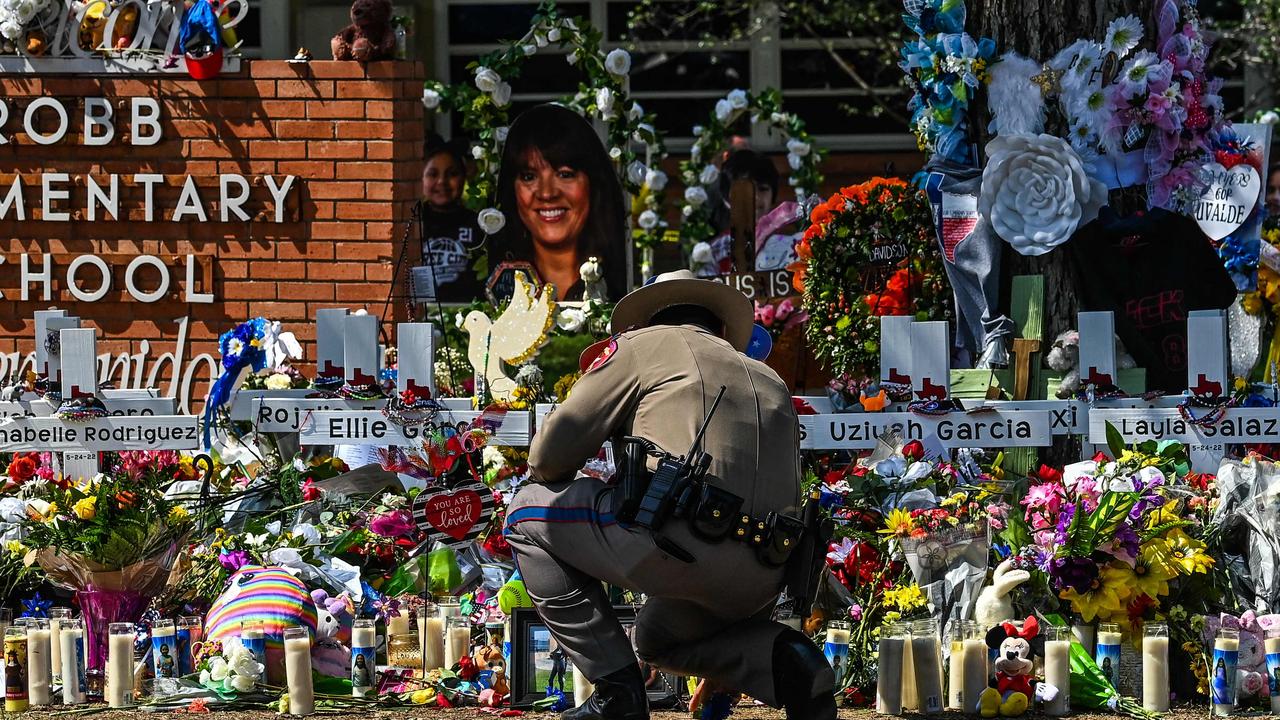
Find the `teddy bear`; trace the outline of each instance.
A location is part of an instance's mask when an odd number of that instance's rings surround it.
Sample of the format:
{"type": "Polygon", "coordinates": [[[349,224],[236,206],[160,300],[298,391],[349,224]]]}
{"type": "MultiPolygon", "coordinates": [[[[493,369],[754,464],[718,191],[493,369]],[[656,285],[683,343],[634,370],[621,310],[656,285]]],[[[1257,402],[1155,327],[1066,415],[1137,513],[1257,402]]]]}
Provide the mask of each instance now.
{"type": "MultiPolygon", "coordinates": [[[[1050,368],[1063,374],[1056,395],[1064,400],[1074,394],[1082,388],[1079,365],[1079,332],[1075,330],[1068,330],[1057,336],[1046,357],[1046,363],[1050,368]]],[[[1120,340],[1116,336],[1116,370],[1130,369],[1136,367],[1136,362],[1125,350],[1120,340]]]]}
{"type": "Polygon", "coordinates": [[[352,24],[343,29],[331,39],[331,49],[334,60],[368,62],[390,59],[395,57],[396,39],[392,19],[392,0],[354,0],[350,13],[352,24]]]}
{"type": "Polygon", "coordinates": [[[1003,622],[991,628],[985,637],[988,647],[997,651],[997,658],[994,665],[995,681],[979,697],[979,713],[985,718],[1021,716],[1027,711],[1035,695],[1034,656],[1043,656],[1045,642],[1040,634],[1038,620],[1033,616],[1027,618],[1019,628],[1013,622],[1003,622]]]}
{"type": "Polygon", "coordinates": [[[1269,691],[1264,644],[1264,637],[1267,630],[1280,628],[1280,614],[1258,615],[1250,609],[1238,617],[1227,613],[1216,616],[1206,616],[1202,636],[1205,644],[1211,648],[1220,628],[1235,629],[1239,630],[1239,648],[1237,664],[1237,680],[1236,684],[1239,700],[1269,695],[1269,691]]]}

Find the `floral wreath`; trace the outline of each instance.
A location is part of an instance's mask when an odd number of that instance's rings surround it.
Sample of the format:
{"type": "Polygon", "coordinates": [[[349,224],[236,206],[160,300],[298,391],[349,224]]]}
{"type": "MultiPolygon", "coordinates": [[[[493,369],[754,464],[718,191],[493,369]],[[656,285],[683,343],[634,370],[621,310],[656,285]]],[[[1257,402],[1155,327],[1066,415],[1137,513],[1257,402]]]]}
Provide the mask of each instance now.
{"type": "Polygon", "coordinates": [[[478,223],[487,234],[496,234],[505,224],[505,216],[493,204],[502,151],[510,123],[510,97],[513,89],[507,80],[518,77],[525,60],[550,45],[571,50],[565,59],[587,77],[574,96],[561,103],[590,119],[600,119],[606,124],[609,155],[619,169],[623,188],[637,200],[633,205],[634,240],[639,247],[655,247],[665,231],[661,201],[668,177],[658,168],[668,154],[654,118],[629,98],[630,53],[620,48],[605,53],[599,45],[603,34],[584,19],[561,17],[553,0],[545,0],[532,18],[530,30],[522,38],[468,65],[473,82],[448,85],[432,80],[425,83],[423,103],[430,110],[442,108],[462,114],[462,128],[472,136],[471,151],[478,173],[466,183],[464,202],[479,213],[478,223]]]}
{"type": "Polygon", "coordinates": [[[688,247],[712,238],[715,231],[711,223],[710,190],[718,183],[720,172],[714,161],[725,148],[731,135],[730,127],[745,113],[750,113],[753,124],[767,120],[771,128],[780,131],[786,139],[788,165],[793,171],[787,182],[794,188],[798,204],[804,207],[806,198],[821,185],[823,178],[819,166],[826,152],[816,146],[801,117],[782,111],[781,91],[770,88],[754,94],[738,88],[717,102],[707,125],[693,127],[694,142],[690,150],[690,158],[680,163],[681,176],[686,186],[682,211],[684,220],[680,230],[681,241],[688,247]]]}
{"type": "Polygon", "coordinates": [[[917,320],[938,320],[950,318],[950,294],[933,231],[931,208],[923,193],[900,179],[877,177],[867,182],[843,188],[811,211],[810,224],[796,250],[801,260],[794,266],[796,287],[803,292],[804,309],[809,313],[805,337],[818,358],[837,374],[875,376],[879,363],[880,315],[914,315],[917,320]]]}

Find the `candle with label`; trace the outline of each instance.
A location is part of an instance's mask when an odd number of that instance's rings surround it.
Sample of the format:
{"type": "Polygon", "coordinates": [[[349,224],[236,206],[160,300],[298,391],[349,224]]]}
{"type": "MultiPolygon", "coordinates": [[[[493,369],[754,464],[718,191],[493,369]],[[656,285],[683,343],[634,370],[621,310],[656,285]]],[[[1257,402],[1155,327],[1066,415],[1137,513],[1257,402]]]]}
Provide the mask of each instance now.
{"type": "Polygon", "coordinates": [[[471,643],[471,629],[469,619],[462,617],[450,617],[447,622],[447,630],[444,661],[444,668],[453,668],[461,659],[469,654],[471,643]]]}
{"type": "Polygon", "coordinates": [[[196,643],[203,642],[203,618],[199,616],[183,616],[178,619],[176,626],[175,644],[177,651],[179,676],[184,676],[194,672],[194,665],[193,648],[196,643]]]}
{"type": "Polygon", "coordinates": [[[108,630],[108,656],[106,670],[106,681],[105,698],[110,708],[122,708],[131,706],[133,701],[134,671],[134,649],[135,629],[133,623],[110,623],[108,630]]]}
{"type": "Polygon", "coordinates": [[[581,706],[587,701],[594,691],[594,686],[575,664],[572,671],[573,693],[575,706],[581,706]]]}
{"type": "Polygon", "coordinates": [[[5,698],[4,707],[7,712],[25,712],[29,706],[26,672],[28,667],[27,638],[25,626],[20,625],[16,626],[10,625],[5,630],[3,646],[5,671],[4,684],[5,698]]]}
{"type": "Polygon", "coordinates": [[[828,661],[834,669],[837,683],[839,684],[848,665],[848,658],[851,629],[849,622],[837,621],[830,621],[827,626],[824,648],[824,653],[828,661]]]}
{"type": "Polygon", "coordinates": [[[46,619],[28,618],[26,623],[28,652],[27,678],[29,703],[34,706],[45,706],[51,704],[51,681],[52,673],[49,623],[46,619]]]}
{"type": "Polygon", "coordinates": [[[1070,651],[1072,634],[1065,627],[1047,626],[1043,631],[1045,639],[1044,660],[1044,674],[1046,683],[1055,686],[1058,692],[1053,700],[1045,704],[1044,711],[1046,715],[1061,716],[1070,713],[1070,651]]]}
{"type": "Polygon", "coordinates": [[[178,654],[176,636],[176,626],[174,620],[160,620],[153,624],[151,632],[152,644],[151,654],[154,676],[158,679],[173,679],[178,677],[178,654]]]}
{"type": "Polygon", "coordinates": [[[353,687],[353,697],[365,697],[373,691],[376,671],[376,651],[377,639],[375,622],[370,619],[356,619],[352,632],[351,659],[351,680],[353,687]]]}
{"type": "Polygon", "coordinates": [[[84,653],[84,637],[83,622],[78,619],[62,619],[59,638],[61,647],[60,652],[62,688],[62,699],[64,705],[74,705],[86,702],[86,687],[84,653]]]}
{"type": "Polygon", "coordinates": [[[964,707],[963,696],[963,678],[964,639],[968,630],[968,621],[952,619],[948,625],[948,647],[949,651],[948,670],[948,693],[947,710],[959,710],[964,707]]]}
{"type": "Polygon", "coordinates": [[[902,689],[903,659],[908,638],[906,628],[896,623],[883,625],[878,645],[877,712],[881,714],[902,715],[902,689]]]}
{"type": "Polygon", "coordinates": [[[1111,623],[1102,623],[1098,625],[1096,636],[1095,661],[1101,670],[1104,677],[1113,688],[1118,688],[1120,683],[1120,668],[1122,635],[1117,624],[1111,623]]]}
{"type": "Polygon", "coordinates": [[[1210,690],[1212,714],[1224,716],[1233,714],[1236,697],[1237,670],[1239,655],[1239,631],[1234,629],[1222,628],[1218,631],[1214,644],[1210,669],[1210,690]]]}
{"type": "Polygon", "coordinates": [[[285,629],[283,636],[287,687],[289,696],[289,714],[297,716],[306,716],[314,713],[315,707],[311,657],[311,641],[308,629],[304,627],[291,627],[285,629]]]}
{"type": "Polygon", "coordinates": [[[1146,710],[1163,713],[1169,711],[1170,701],[1169,668],[1169,629],[1167,623],[1157,622],[1146,622],[1144,626],[1142,657],[1143,706],[1146,710]]]}
{"type": "Polygon", "coordinates": [[[1273,715],[1280,715],[1280,628],[1270,628],[1265,631],[1264,642],[1265,663],[1267,676],[1267,683],[1269,690],[1271,711],[1273,715]]]}
{"type": "Polygon", "coordinates": [[[52,685],[61,685],[61,628],[64,621],[72,617],[72,612],[69,608],[61,607],[54,607],[49,612],[50,644],[52,675],[52,685]]]}
{"type": "Polygon", "coordinates": [[[935,714],[943,711],[943,699],[940,650],[936,622],[930,619],[915,622],[912,626],[911,653],[916,690],[918,711],[925,714],[935,714]]]}
{"type": "Polygon", "coordinates": [[[255,658],[262,665],[266,666],[266,640],[262,624],[258,622],[242,622],[241,627],[240,639],[242,644],[255,658]]]}
{"type": "Polygon", "coordinates": [[[989,671],[988,654],[984,630],[977,622],[970,622],[963,646],[963,711],[968,714],[977,714],[979,698],[988,686],[989,671]]]}

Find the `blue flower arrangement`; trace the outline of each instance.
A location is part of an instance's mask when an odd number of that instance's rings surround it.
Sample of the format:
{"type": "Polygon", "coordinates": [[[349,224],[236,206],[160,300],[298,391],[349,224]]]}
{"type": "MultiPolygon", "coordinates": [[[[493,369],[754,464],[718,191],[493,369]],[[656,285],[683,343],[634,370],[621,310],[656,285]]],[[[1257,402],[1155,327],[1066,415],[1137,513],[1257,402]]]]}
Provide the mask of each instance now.
{"type": "Polygon", "coordinates": [[[265,368],[267,359],[264,343],[270,324],[265,318],[258,317],[242,323],[219,337],[219,349],[222,359],[223,372],[214,383],[206,398],[203,422],[203,441],[205,448],[211,447],[211,431],[215,421],[217,410],[227,403],[243,370],[250,367],[255,373],[265,368]]]}

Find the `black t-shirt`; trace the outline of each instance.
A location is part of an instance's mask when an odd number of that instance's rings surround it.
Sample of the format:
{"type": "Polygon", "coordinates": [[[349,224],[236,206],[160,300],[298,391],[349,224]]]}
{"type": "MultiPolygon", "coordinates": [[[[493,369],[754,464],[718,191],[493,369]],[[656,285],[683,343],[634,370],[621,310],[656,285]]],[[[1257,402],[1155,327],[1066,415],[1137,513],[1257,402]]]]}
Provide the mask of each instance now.
{"type": "Polygon", "coordinates": [[[474,265],[480,256],[485,236],[478,226],[475,213],[463,208],[442,212],[436,211],[424,204],[421,232],[422,267],[431,269],[425,275],[434,277],[438,300],[442,302],[466,303],[483,296],[484,280],[477,277],[474,265]]]}
{"type": "Polygon", "coordinates": [[[1081,311],[1114,311],[1116,332],[1138,366],[1146,369],[1147,389],[1180,392],[1187,387],[1187,315],[1191,310],[1226,309],[1236,297],[1235,287],[1209,241],[1190,218],[1155,208],[1123,219],[1105,207],[1097,219],[1077,232],[1068,246],[1079,277],[1081,311]]]}

